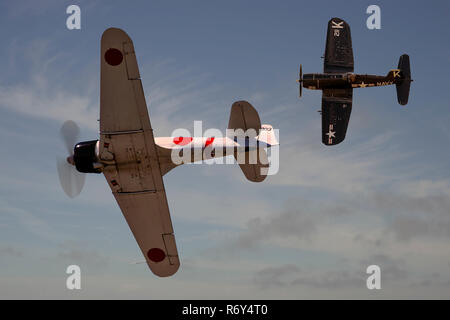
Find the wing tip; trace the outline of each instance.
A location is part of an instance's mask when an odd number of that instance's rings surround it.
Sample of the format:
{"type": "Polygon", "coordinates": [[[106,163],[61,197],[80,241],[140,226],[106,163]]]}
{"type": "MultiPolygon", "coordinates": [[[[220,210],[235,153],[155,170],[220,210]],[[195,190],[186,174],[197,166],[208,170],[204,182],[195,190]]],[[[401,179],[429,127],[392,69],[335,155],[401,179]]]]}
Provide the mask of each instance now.
{"type": "Polygon", "coordinates": [[[337,17],[332,17],[329,21],[330,24],[332,21],[339,22],[343,21],[345,23],[347,22],[341,18],[337,17]]]}
{"type": "Polygon", "coordinates": [[[131,39],[127,33],[122,29],[114,27],[110,27],[105,30],[102,35],[102,42],[110,38],[125,38],[125,40],[130,41],[131,41],[131,39]]]}
{"type": "Polygon", "coordinates": [[[168,265],[167,263],[158,265],[160,263],[152,263],[148,261],[147,260],[147,264],[150,269],[156,276],[164,278],[165,277],[169,277],[175,274],[179,269],[180,265],[179,263],[171,264],[168,265]]]}
{"type": "Polygon", "coordinates": [[[331,143],[328,142],[328,138],[327,136],[327,140],[322,140],[322,143],[326,146],[333,146],[337,145],[341,143],[346,139],[344,138],[341,140],[336,140],[331,143]]]}

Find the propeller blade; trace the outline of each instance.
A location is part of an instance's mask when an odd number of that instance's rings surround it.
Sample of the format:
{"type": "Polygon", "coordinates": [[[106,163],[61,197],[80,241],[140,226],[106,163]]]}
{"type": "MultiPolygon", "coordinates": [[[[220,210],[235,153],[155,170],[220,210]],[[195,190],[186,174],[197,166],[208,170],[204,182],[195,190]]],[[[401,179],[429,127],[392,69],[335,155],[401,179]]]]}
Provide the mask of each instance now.
{"type": "Polygon", "coordinates": [[[79,194],[80,194],[85,182],[85,174],[77,171],[75,166],[72,165],[67,162],[67,159],[61,158],[57,158],[57,167],[59,180],[62,188],[69,198],[73,198],[79,194]]]}
{"type": "Polygon", "coordinates": [[[302,64],[300,64],[299,73],[299,97],[303,96],[302,95],[302,80],[303,82],[302,75],[302,64]]]}
{"type": "Polygon", "coordinates": [[[60,130],[60,134],[63,141],[67,149],[69,155],[73,155],[73,149],[78,139],[79,134],[80,130],[78,126],[74,121],[70,120],[66,121],[66,123],[65,121],[60,130]]]}

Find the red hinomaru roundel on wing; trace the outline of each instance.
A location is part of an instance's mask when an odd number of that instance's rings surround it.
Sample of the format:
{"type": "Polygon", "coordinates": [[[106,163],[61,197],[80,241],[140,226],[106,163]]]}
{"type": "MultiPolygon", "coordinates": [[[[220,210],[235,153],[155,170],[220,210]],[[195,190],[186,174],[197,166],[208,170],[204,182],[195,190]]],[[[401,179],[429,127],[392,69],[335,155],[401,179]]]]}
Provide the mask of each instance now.
{"type": "Polygon", "coordinates": [[[150,260],[157,263],[158,262],[160,262],[164,260],[166,256],[165,252],[161,249],[157,248],[153,248],[149,250],[148,249],[147,255],[150,260]]]}
{"type": "Polygon", "coordinates": [[[104,57],[106,62],[110,65],[115,66],[119,65],[122,61],[123,60],[123,56],[120,50],[114,48],[110,48],[105,52],[105,56],[104,57]]]}

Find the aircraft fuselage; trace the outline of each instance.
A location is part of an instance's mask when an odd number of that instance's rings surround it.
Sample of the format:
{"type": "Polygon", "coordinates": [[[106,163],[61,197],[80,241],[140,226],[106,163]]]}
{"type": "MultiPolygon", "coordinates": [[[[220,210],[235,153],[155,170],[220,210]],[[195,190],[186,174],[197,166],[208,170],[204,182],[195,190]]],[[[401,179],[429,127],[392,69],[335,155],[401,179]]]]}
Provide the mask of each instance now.
{"type": "Polygon", "coordinates": [[[400,82],[402,78],[400,70],[391,70],[387,76],[370,75],[366,74],[342,73],[343,74],[335,73],[312,73],[303,75],[302,84],[304,88],[315,90],[332,89],[338,89],[359,88],[391,85],[400,82]]]}

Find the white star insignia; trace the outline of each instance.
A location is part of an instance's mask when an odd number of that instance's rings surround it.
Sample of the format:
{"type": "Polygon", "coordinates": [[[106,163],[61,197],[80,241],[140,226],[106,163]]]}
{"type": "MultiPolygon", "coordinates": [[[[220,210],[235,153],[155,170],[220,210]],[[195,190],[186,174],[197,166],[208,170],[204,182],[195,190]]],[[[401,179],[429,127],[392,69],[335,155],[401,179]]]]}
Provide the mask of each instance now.
{"type": "Polygon", "coordinates": [[[335,133],[337,132],[333,131],[330,130],[328,133],[325,134],[330,138],[328,139],[332,138],[335,138],[335,133]]]}
{"type": "Polygon", "coordinates": [[[363,88],[367,86],[367,83],[366,85],[363,81],[360,85],[361,88],[363,88]]]}

